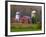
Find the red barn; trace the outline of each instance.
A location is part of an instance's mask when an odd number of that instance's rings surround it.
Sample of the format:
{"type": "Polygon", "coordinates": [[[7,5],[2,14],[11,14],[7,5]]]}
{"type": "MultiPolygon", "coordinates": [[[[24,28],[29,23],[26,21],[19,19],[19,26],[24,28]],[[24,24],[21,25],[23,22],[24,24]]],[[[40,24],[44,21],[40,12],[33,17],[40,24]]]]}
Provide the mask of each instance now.
{"type": "MultiPolygon", "coordinates": [[[[27,23],[25,24],[30,23],[31,23],[31,18],[28,16],[22,16],[21,18],[20,16],[19,22],[22,23],[27,23]]],[[[16,23],[15,17],[12,17],[11,20],[12,23],[16,23]]]]}
{"type": "Polygon", "coordinates": [[[28,16],[22,16],[24,17],[20,17],[20,22],[23,23],[31,23],[31,18],[28,16]]]}

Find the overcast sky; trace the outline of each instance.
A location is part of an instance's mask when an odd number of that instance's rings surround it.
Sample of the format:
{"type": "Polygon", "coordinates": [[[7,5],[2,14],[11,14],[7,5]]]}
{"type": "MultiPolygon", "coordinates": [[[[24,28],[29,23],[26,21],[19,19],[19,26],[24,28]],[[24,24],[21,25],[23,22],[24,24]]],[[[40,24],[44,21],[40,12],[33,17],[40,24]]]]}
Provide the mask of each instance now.
{"type": "Polygon", "coordinates": [[[36,10],[38,15],[40,15],[41,9],[42,9],[41,6],[27,6],[15,5],[11,5],[11,16],[15,16],[15,15],[17,11],[21,12],[21,14],[27,16],[31,16],[31,14],[32,10],[36,10]]]}

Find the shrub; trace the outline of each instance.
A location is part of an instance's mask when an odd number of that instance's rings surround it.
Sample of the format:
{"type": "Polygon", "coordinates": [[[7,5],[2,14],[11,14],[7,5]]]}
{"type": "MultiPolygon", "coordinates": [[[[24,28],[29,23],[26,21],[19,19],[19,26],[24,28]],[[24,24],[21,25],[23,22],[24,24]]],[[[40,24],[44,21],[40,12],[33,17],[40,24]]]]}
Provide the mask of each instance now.
{"type": "Polygon", "coordinates": [[[32,17],[32,23],[37,23],[38,22],[38,18],[40,17],[36,16],[34,17],[32,17]]]}

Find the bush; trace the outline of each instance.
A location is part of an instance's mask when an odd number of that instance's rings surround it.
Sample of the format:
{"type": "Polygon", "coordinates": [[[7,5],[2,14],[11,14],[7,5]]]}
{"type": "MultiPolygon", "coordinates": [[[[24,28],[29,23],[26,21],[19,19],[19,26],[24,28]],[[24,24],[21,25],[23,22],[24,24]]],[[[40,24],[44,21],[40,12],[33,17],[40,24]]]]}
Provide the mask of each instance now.
{"type": "Polygon", "coordinates": [[[34,17],[32,17],[32,22],[33,24],[38,22],[38,18],[40,17],[36,16],[34,17]]]}

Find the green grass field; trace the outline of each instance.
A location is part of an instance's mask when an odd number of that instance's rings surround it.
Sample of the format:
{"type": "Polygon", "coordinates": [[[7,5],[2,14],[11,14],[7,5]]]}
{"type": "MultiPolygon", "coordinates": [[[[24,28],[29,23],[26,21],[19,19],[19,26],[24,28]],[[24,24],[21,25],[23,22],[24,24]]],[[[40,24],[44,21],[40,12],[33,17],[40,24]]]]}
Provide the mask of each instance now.
{"type": "Polygon", "coordinates": [[[16,23],[11,23],[11,32],[17,32],[28,31],[37,31],[41,30],[41,25],[39,24],[28,24],[16,23]]]}

